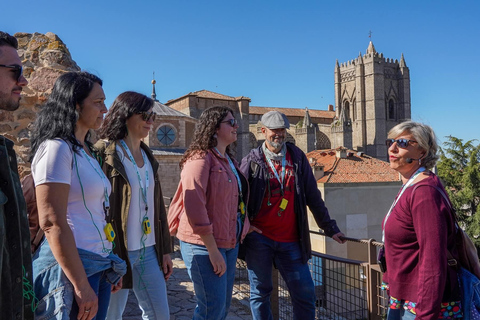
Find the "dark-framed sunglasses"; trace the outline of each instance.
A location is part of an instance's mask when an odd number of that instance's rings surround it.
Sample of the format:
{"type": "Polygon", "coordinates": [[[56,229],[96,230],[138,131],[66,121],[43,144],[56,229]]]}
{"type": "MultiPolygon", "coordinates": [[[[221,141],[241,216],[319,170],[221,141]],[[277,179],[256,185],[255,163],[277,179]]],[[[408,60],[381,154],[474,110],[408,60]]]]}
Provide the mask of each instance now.
{"type": "Polygon", "coordinates": [[[403,139],[386,139],[386,145],[389,149],[396,141],[397,146],[400,148],[407,148],[410,142],[414,142],[416,143],[417,141],[407,139],[403,139]]]}
{"type": "Polygon", "coordinates": [[[221,123],[229,123],[230,126],[233,127],[238,124],[238,121],[237,120],[232,118],[232,119],[227,120],[225,121],[221,121],[221,123]]]}
{"type": "Polygon", "coordinates": [[[143,121],[148,122],[151,118],[155,122],[156,116],[155,112],[151,111],[151,112],[142,111],[144,112],[138,112],[135,114],[140,114],[142,118],[143,121]]]}
{"type": "Polygon", "coordinates": [[[20,81],[20,77],[22,76],[23,72],[23,67],[18,65],[6,65],[0,64],[0,67],[9,68],[14,70],[14,78],[17,82],[20,81]]]}

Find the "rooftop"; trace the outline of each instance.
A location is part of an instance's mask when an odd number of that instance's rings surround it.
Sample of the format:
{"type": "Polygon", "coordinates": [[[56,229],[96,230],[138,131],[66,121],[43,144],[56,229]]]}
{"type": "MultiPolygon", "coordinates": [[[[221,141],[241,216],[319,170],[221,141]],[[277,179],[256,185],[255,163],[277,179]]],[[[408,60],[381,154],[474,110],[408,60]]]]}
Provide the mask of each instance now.
{"type": "Polygon", "coordinates": [[[362,153],[358,153],[353,150],[345,150],[347,156],[343,158],[337,156],[337,151],[344,147],[340,147],[336,149],[317,150],[307,153],[307,157],[310,161],[313,157],[313,164],[324,165],[324,176],[317,181],[321,183],[360,183],[383,182],[391,182],[400,181],[399,174],[391,168],[387,162],[377,159],[362,153]]]}
{"type": "MultiPolygon", "coordinates": [[[[305,108],[285,108],[269,107],[249,106],[249,113],[252,115],[262,115],[270,111],[275,110],[284,113],[288,117],[305,117],[305,108]]],[[[335,116],[335,111],[319,110],[308,109],[309,114],[311,118],[326,118],[333,119],[335,116]]]]}
{"type": "Polygon", "coordinates": [[[153,107],[153,111],[158,115],[163,116],[173,116],[182,117],[193,118],[181,112],[167,106],[157,101],[156,100],[153,107]]]}

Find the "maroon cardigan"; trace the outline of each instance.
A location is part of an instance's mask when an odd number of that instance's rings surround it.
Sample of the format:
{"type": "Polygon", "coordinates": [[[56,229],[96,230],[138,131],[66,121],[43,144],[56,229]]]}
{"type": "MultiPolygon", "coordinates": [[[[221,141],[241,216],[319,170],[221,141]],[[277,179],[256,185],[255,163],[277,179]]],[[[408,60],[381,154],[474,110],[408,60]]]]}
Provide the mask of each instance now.
{"type": "Polygon", "coordinates": [[[456,270],[447,266],[447,248],[454,250],[454,244],[455,224],[448,205],[440,193],[434,186],[444,189],[437,176],[431,173],[431,176],[408,187],[398,201],[389,217],[385,226],[385,251],[387,270],[382,280],[389,284],[391,296],[399,299],[412,301],[417,303],[416,309],[417,319],[438,319],[441,302],[455,301],[460,300],[456,270]]]}

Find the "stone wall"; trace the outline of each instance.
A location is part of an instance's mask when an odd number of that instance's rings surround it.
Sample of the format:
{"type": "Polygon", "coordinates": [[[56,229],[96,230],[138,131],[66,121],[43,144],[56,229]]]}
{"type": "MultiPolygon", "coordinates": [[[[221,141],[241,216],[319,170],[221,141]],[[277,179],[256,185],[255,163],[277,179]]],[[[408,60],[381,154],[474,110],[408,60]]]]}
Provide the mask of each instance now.
{"type": "Polygon", "coordinates": [[[54,83],[58,76],[65,72],[72,71],[79,71],[80,69],[77,64],[73,61],[70,53],[67,47],[57,35],[49,32],[45,34],[35,33],[17,33],[14,35],[17,39],[19,44],[19,48],[18,52],[24,68],[24,76],[29,82],[27,86],[23,88],[22,98],[19,109],[13,112],[0,110],[0,133],[14,142],[16,151],[20,176],[22,177],[30,172],[30,163],[28,162],[30,151],[30,141],[32,125],[41,104],[45,102],[51,92],[54,83]]]}

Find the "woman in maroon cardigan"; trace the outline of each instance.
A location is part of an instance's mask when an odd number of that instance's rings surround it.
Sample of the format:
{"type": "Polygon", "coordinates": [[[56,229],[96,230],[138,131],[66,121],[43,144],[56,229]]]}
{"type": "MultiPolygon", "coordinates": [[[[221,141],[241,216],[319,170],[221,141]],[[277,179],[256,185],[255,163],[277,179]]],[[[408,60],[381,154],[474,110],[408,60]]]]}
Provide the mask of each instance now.
{"type": "Polygon", "coordinates": [[[455,224],[448,205],[437,188],[444,189],[437,176],[430,172],[438,159],[436,137],[430,126],[410,121],[399,124],[390,130],[386,141],[391,168],[399,172],[403,185],[393,203],[383,222],[383,240],[385,245],[386,271],[382,280],[389,290],[390,302],[387,319],[450,319],[461,318],[460,303],[460,294],[455,270],[447,264],[447,252],[454,249],[455,224]]]}

